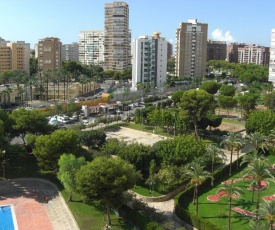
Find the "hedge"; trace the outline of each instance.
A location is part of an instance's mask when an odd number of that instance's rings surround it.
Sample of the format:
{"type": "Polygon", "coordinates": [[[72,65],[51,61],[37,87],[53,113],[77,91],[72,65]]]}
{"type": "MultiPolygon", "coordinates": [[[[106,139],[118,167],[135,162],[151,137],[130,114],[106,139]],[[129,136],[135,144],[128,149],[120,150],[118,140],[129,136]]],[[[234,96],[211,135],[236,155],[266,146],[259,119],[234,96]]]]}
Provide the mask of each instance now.
{"type": "Polygon", "coordinates": [[[134,210],[129,207],[124,205],[119,211],[120,216],[128,222],[129,222],[143,230],[164,230],[157,222],[153,221],[150,220],[138,212],[134,210]]]}

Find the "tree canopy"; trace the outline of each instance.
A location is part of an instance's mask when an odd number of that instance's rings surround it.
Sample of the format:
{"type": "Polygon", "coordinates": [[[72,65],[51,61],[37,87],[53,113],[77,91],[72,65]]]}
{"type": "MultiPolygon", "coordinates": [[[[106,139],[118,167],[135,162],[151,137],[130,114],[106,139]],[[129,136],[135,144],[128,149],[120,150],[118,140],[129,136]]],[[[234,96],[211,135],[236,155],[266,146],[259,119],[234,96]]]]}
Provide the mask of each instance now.
{"type": "Polygon", "coordinates": [[[25,144],[25,135],[28,133],[36,134],[39,133],[45,134],[49,132],[52,129],[50,125],[48,125],[48,121],[44,114],[41,111],[37,110],[26,110],[23,108],[19,108],[21,109],[13,110],[10,116],[13,121],[14,121],[13,128],[23,140],[25,144]]]}
{"type": "Polygon", "coordinates": [[[265,135],[269,135],[274,128],[275,126],[275,113],[270,110],[255,110],[257,111],[252,111],[246,121],[245,125],[246,131],[248,134],[257,132],[261,133],[265,135]]]}
{"type": "Polygon", "coordinates": [[[236,88],[235,90],[234,86],[228,85],[222,85],[220,88],[220,94],[224,96],[234,96],[235,94],[236,88]]]}
{"type": "Polygon", "coordinates": [[[97,147],[95,148],[99,148],[105,143],[106,139],[106,135],[103,131],[99,130],[90,130],[88,131],[80,131],[78,135],[79,135],[79,139],[81,144],[90,148],[97,147]]]}
{"type": "Polygon", "coordinates": [[[194,158],[203,156],[206,150],[206,146],[205,142],[201,139],[197,139],[192,135],[179,135],[174,138],[161,141],[158,142],[153,145],[153,148],[156,153],[157,157],[158,157],[162,160],[161,161],[166,163],[167,164],[177,165],[179,166],[187,163],[188,162],[192,161],[194,158]]]}
{"type": "Polygon", "coordinates": [[[34,155],[37,159],[39,167],[45,170],[56,170],[58,161],[61,155],[65,153],[71,153],[75,155],[79,155],[80,150],[78,137],[76,131],[70,129],[68,130],[58,130],[54,132],[50,135],[42,135],[36,138],[35,147],[33,151],[34,155]]]}
{"type": "Polygon", "coordinates": [[[221,84],[217,82],[216,82],[209,81],[205,82],[201,85],[199,89],[207,91],[210,94],[216,94],[219,89],[220,89],[221,85],[221,84]]]}
{"type": "Polygon", "coordinates": [[[69,202],[70,200],[71,202],[73,193],[76,191],[76,174],[81,167],[82,166],[86,164],[85,158],[83,157],[78,158],[74,156],[76,155],[70,154],[63,154],[59,159],[58,164],[59,168],[58,169],[57,177],[61,182],[66,190],[70,193],[68,200],[69,202]]]}
{"type": "Polygon", "coordinates": [[[212,95],[208,93],[204,90],[190,90],[185,92],[182,96],[179,105],[178,103],[180,110],[181,114],[187,121],[191,121],[193,123],[195,130],[195,137],[198,138],[199,136],[198,127],[198,123],[202,118],[207,117],[208,113],[213,111],[214,107],[214,100],[213,95],[212,95]]]}
{"type": "Polygon", "coordinates": [[[118,157],[114,158],[99,157],[94,160],[86,165],[81,167],[77,174],[77,184],[78,190],[85,200],[89,202],[94,200],[99,201],[105,205],[108,219],[108,224],[111,225],[110,214],[110,207],[116,207],[121,205],[121,201],[125,192],[129,189],[133,187],[137,177],[137,173],[133,165],[130,164],[118,157]]]}

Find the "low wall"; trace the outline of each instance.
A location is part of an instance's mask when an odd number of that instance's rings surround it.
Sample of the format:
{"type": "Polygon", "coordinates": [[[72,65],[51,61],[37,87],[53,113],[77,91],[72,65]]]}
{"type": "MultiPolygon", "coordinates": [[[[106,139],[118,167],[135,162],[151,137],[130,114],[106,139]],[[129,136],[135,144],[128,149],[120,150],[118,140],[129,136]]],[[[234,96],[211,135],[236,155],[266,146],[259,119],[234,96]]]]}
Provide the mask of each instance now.
{"type": "Polygon", "coordinates": [[[151,197],[139,195],[140,194],[135,193],[137,196],[137,198],[141,199],[145,202],[163,202],[169,200],[179,193],[179,192],[183,191],[186,187],[187,185],[185,184],[178,187],[178,188],[170,192],[165,195],[157,197],[151,197]]]}

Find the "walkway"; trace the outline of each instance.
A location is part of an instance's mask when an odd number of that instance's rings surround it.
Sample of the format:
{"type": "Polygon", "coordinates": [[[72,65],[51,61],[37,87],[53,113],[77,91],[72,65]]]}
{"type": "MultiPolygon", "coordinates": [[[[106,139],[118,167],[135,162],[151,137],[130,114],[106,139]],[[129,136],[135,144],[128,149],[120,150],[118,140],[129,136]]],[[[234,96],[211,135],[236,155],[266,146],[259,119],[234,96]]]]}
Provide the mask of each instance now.
{"type": "Polygon", "coordinates": [[[13,204],[17,221],[18,229],[22,230],[80,230],[75,220],[62,196],[61,197],[55,185],[48,181],[36,178],[21,178],[23,179],[6,180],[0,181],[0,205],[13,204]],[[49,202],[45,203],[45,195],[49,195],[49,202]]]}

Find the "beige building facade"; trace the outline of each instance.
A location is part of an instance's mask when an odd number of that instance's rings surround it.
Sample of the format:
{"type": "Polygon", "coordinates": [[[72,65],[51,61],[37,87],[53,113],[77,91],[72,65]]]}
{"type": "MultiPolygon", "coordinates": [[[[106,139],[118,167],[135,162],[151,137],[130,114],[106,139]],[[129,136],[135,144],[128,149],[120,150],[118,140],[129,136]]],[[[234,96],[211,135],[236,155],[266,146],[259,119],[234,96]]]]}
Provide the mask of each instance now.
{"type": "Polygon", "coordinates": [[[53,72],[56,70],[61,71],[62,67],[62,44],[59,38],[55,38],[52,37],[39,40],[39,42],[36,47],[38,62],[38,68],[42,70],[42,72],[46,72],[49,70],[53,72]]]}
{"type": "Polygon", "coordinates": [[[175,54],[175,75],[179,77],[204,78],[205,73],[206,69],[207,49],[207,44],[208,24],[202,23],[198,23],[196,19],[189,19],[187,23],[180,23],[180,24],[176,31],[175,54]]]}
{"type": "Polygon", "coordinates": [[[104,70],[116,70],[121,71],[124,69],[129,67],[131,62],[130,58],[131,56],[131,48],[130,50],[131,37],[129,27],[129,7],[127,3],[123,2],[115,2],[111,3],[105,3],[105,13],[104,45],[104,70]]]}
{"type": "Polygon", "coordinates": [[[30,56],[30,44],[23,41],[19,41],[15,42],[6,41],[2,39],[1,41],[0,39],[0,74],[4,71],[15,70],[19,70],[24,71],[28,76],[30,72],[29,60],[30,56]]]}

